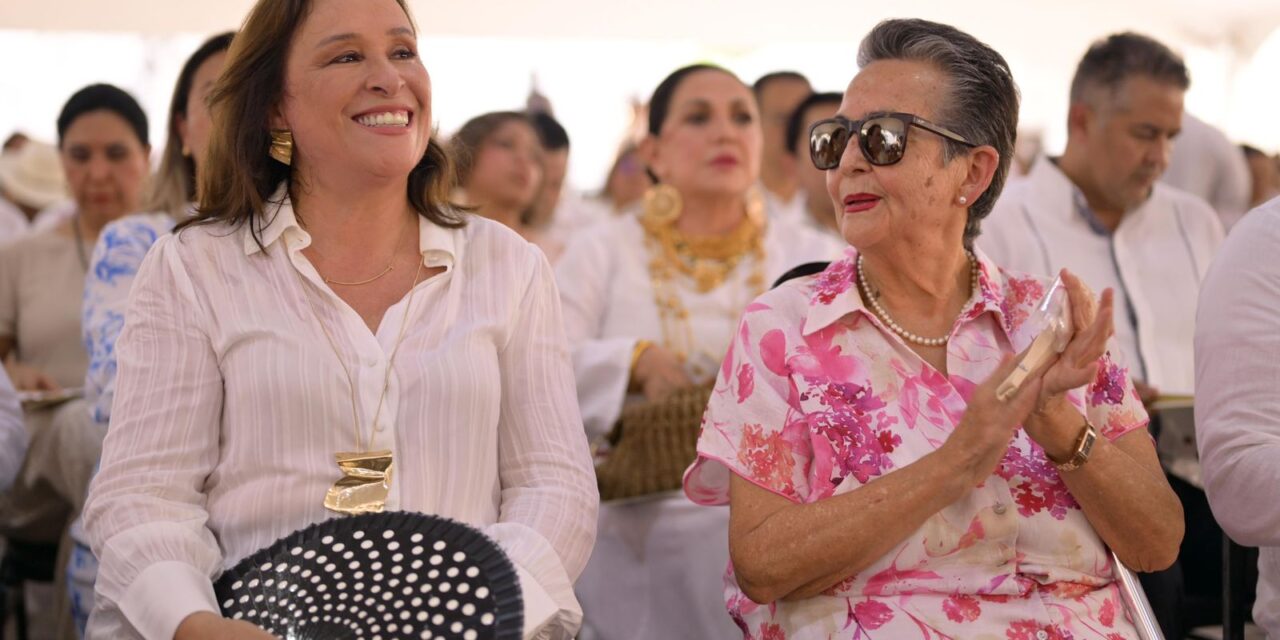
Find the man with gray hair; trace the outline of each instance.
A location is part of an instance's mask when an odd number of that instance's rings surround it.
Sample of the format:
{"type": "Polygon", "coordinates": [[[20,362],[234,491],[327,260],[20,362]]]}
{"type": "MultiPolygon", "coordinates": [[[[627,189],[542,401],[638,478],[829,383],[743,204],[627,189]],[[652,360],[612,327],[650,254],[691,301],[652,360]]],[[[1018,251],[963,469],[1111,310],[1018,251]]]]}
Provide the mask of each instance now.
{"type": "MultiPolygon", "coordinates": [[[[1135,33],[1121,33],[1094,43],[1079,63],[1071,86],[1067,148],[1060,158],[1039,157],[1026,179],[1007,188],[990,216],[979,244],[996,262],[1011,269],[1052,277],[1065,266],[1098,292],[1109,287],[1115,291],[1115,331],[1121,354],[1144,402],[1150,407],[1160,396],[1191,396],[1194,391],[1193,343],[1195,310],[1202,279],[1224,236],[1217,214],[1201,199],[1157,181],[1168,165],[1173,142],[1183,124],[1183,98],[1191,80],[1182,59],[1158,41],[1135,33]]],[[[1181,637],[1182,593],[1178,564],[1166,576],[1143,579],[1167,637],[1181,637]]],[[[1188,516],[1182,556],[1185,563],[1188,548],[1221,534],[1203,529],[1213,524],[1201,491],[1172,478],[1188,516]]],[[[1188,584],[1220,584],[1215,575],[1193,576],[1188,562],[1188,584]]],[[[1204,573],[1213,573],[1218,552],[1214,546],[1204,573]]]]}

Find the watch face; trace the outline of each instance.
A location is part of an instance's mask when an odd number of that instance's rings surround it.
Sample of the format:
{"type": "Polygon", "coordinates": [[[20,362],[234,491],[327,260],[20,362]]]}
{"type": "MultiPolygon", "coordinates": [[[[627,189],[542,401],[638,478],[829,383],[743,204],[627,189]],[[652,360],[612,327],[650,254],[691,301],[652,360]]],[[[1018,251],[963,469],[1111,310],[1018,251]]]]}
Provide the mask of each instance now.
{"type": "Polygon", "coordinates": [[[1083,463],[1089,456],[1096,440],[1096,432],[1090,424],[1084,434],[1077,455],[1079,459],[1079,463],[1083,463]]]}
{"type": "Polygon", "coordinates": [[[1089,458],[1092,448],[1096,442],[1097,432],[1091,423],[1086,421],[1085,428],[1077,441],[1075,452],[1067,462],[1062,464],[1055,464],[1060,471],[1071,471],[1076,469],[1083,465],[1089,458]]]}

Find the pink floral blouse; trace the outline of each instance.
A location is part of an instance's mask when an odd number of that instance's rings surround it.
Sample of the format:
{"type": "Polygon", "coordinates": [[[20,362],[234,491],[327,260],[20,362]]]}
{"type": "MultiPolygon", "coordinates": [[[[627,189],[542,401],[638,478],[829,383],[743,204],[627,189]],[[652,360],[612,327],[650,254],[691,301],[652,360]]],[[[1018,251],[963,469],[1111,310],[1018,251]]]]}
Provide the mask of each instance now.
{"type": "MultiPolygon", "coordinates": [[[[702,426],[698,459],[685,475],[685,493],[696,502],[709,505],[727,504],[729,471],[797,503],[810,503],[853,490],[912,463],[940,446],[960,421],[973,389],[995,370],[1003,354],[1024,350],[1035,336],[1024,324],[1049,283],[1037,278],[1005,272],[980,255],[980,289],[957,319],[948,348],[948,376],[941,375],[891,334],[863,304],[856,288],[855,250],[849,249],[845,257],[816,276],[794,280],[760,297],[746,309],[739,333],[724,361],[702,426]]],[[[962,499],[929,518],[922,527],[876,563],[821,595],[801,602],[753,603],[738,588],[731,565],[724,580],[728,611],[751,640],[988,638],[1001,640],[1136,639],[1114,580],[1109,553],[1041,448],[1020,429],[995,473],[962,499]]],[[[1093,384],[1068,394],[1071,401],[1110,440],[1146,426],[1148,419],[1126,372],[1107,355],[1093,384]]]]}

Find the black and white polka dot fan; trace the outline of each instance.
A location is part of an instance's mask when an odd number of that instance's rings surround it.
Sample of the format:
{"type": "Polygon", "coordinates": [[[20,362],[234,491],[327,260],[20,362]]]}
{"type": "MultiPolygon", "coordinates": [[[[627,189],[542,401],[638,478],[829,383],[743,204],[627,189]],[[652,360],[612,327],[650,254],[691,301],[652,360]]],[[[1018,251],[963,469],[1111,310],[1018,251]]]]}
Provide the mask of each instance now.
{"type": "Polygon", "coordinates": [[[337,518],[302,529],[251,555],[219,578],[214,588],[225,617],[246,620],[286,640],[398,640],[403,639],[518,640],[522,633],[523,608],[517,575],[510,560],[494,542],[470,526],[443,518],[416,513],[392,512],[337,518]]]}

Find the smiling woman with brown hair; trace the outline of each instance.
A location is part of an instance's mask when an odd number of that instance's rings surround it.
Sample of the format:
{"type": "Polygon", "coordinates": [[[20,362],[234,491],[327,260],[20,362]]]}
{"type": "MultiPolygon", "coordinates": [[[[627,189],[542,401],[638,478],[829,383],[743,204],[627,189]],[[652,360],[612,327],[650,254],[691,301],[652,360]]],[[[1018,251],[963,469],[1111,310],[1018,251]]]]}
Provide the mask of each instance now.
{"type": "Polygon", "coordinates": [[[402,0],[260,0],[238,33],[212,97],[214,132],[201,174],[198,216],[156,243],[134,282],[128,319],[119,339],[116,396],[101,466],[85,510],[85,526],[101,564],[89,637],[205,638],[266,636],[259,628],[220,617],[211,582],[221,571],[290,532],[341,514],[402,510],[442,515],[478,527],[502,546],[516,566],[526,605],[526,626],[552,638],[572,638],[580,619],[571,587],[592,546],[596,502],[552,273],[542,254],[497,223],[460,213],[447,202],[450,163],[432,136],[430,77],[418,56],[416,31],[402,0]],[[348,477],[360,480],[360,491],[348,490],[348,477]]]}

